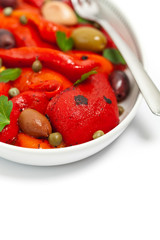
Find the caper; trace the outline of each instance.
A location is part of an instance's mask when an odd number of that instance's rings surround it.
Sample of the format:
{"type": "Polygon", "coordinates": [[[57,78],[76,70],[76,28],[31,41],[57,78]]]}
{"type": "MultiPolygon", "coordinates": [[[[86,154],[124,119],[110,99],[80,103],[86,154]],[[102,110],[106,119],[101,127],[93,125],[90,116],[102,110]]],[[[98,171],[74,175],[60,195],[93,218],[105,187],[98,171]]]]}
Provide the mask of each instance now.
{"type": "Polygon", "coordinates": [[[96,131],[93,135],[93,139],[96,139],[104,135],[104,132],[101,130],[96,131]]]}
{"type": "Polygon", "coordinates": [[[74,41],[74,45],[76,49],[90,51],[96,52],[100,52],[103,51],[106,46],[107,42],[107,40],[105,36],[102,32],[97,29],[89,27],[79,27],[73,31],[72,36],[71,36],[74,41]]]}
{"type": "Polygon", "coordinates": [[[6,16],[10,16],[12,14],[13,10],[13,8],[11,7],[6,7],[5,9],[4,7],[3,14],[6,16]]]}
{"type": "Polygon", "coordinates": [[[11,88],[8,93],[10,97],[14,97],[20,94],[20,91],[16,88],[11,88]]]}
{"type": "Polygon", "coordinates": [[[40,72],[42,70],[42,66],[43,67],[41,62],[37,59],[37,60],[34,61],[32,65],[32,70],[35,72],[40,72]]]}
{"type": "Polygon", "coordinates": [[[0,68],[1,68],[3,64],[2,59],[1,57],[0,59],[0,68]]]}
{"type": "Polygon", "coordinates": [[[124,112],[124,108],[123,107],[119,105],[118,108],[119,112],[119,116],[121,116],[124,112]]]}
{"type": "Polygon", "coordinates": [[[61,134],[59,132],[55,132],[55,133],[50,134],[48,139],[51,146],[55,147],[59,146],[62,142],[63,139],[61,134]]]}
{"type": "Polygon", "coordinates": [[[28,20],[26,16],[24,15],[22,15],[19,19],[20,23],[24,25],[26,25],[28,22],[28,20]]]}

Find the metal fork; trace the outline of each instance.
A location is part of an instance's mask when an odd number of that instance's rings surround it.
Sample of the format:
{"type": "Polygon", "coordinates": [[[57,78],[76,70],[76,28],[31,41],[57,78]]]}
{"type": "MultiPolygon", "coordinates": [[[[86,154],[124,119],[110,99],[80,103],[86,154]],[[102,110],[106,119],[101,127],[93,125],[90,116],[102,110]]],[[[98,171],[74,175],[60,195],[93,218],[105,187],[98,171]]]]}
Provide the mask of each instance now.
{"type": "Polygon", "coordinates": [[[115,30],[107,21],[101,18],[101,12],[100,7],[97,1],[93,0],[71,0],[72,3],[77,14],[84,18],[88,20],[94,21],[98,23],[106,30],[113,40],[117,46],[122,55],[126,62],[136,81],[143,96],[152,112],[157,115],[160,116],[160,93],[158,89],[157,88],[144,69],[141,63],[135,55],[130,48],[115,30]]]}

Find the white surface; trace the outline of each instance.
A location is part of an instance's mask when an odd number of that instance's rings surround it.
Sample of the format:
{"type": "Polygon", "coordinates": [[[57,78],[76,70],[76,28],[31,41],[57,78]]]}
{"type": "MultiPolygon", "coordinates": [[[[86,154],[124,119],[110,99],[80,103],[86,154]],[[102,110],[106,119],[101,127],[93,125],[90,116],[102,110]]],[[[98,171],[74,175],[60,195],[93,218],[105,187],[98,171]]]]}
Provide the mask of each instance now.
{"type": "MultiPolygon", "coordinates": [[[[61,167],[38,168],[19,165],[4,160],[0,160],[0,230],[0,239],[5,240],[38,240],[65,240],[91,240],[115,240],[119,239],[128,240],[148,240],[152,239],[156,240],[160,239],[160,167],[160,156],[159,152],[160,138],[160,118],[153,116],[143,101],[135,119],[130,126],[120,138],[110,146],[95,156],[81,162],[61,167]]],[[[156,0],[144,3],[137,0],[129,2],[126,0],[114,0],[128,17],[138,37],[143,51],[146,68],[157,85],[160,89],[160,63],[159,59],[160,49],[160,35],[159,31],[160,13],[159,15],[160,3],[156,0]]]]}

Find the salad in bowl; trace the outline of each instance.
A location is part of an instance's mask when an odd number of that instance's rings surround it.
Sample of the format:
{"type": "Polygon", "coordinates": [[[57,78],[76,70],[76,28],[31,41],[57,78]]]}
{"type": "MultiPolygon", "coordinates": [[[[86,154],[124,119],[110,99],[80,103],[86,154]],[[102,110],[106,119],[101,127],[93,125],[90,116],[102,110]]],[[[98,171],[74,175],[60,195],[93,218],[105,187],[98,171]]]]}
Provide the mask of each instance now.
{"type": "Polygon", "coordinates": [[[114,43],[106,31],[96,23],[85,20],[78,16],[74,10],[70,0],[57,1],[51,0],[0,0],[0,141],[4,146],[9,145],[15,149],[22,148],[38,149],[38,151],[43,151],[40,149],[49,149],[54,152],[74,146],[79,146],[103,137],[119,125],[120,121],[120,116],[124,114],[126,109],[120,104],[127,99],[130,93],[130,80],[126,72],[127,65],[114,43]]]}

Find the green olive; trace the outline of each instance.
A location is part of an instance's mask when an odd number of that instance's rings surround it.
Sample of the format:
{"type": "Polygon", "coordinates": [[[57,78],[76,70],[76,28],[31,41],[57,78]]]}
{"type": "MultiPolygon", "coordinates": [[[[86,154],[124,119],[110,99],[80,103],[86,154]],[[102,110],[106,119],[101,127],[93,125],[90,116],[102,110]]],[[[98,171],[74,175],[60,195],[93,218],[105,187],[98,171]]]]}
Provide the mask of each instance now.
{"type": "Polygon", "coordinates": [[[8,93],[10,97],[14,97],[20,94],[20,91],[16,88],[11,88],[8,93]]]}
{"type": "Polygon", "coordinates": [[[20,23],[24,25],[26,25],[28,22],[28,20],[26,16],[24,15],[22,15],[19,19],[20,23]]]}
{"type": "Polygon", "coordinates": [[[55,133],[50,134],[48,139],[51,146],[55,147],[59,146],[62,142],[63,139],[61,134],[59,132],[55,132],[55,133]]]}
{"type": "Polygon", "coordinates": [[[12,14],[13,10],[13,8],[11,7],[6,7],[5,9],[4,7],[3,14],[6,16],[10,16],[12,14]]]}
{"type": "Polygon", "coordinates": [[[79,27],[73,31],[72,36],[71,36],[74,41],[74,45],[76,49],[81,50],[91,51],[95,52],[99,52],[103,51],[106,46],[107,42],[107,40],[105,36],[102,32],[97,29],[89,27],[79,27]]]}
{"type": "Polygon", "coordinates": [[[96,139],[104,135],[104,132],[101,130],[97,131],[93,134],[93,139],[96,139]]]}
{"type": "Polygon", "coordinates": [[[34,61],[32,65],[32,70],[35,72],[40,72],[42,70],[42,66],[43,67],[41,62],[37,59],[37,60],[34,61]]]}

